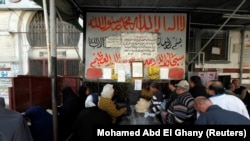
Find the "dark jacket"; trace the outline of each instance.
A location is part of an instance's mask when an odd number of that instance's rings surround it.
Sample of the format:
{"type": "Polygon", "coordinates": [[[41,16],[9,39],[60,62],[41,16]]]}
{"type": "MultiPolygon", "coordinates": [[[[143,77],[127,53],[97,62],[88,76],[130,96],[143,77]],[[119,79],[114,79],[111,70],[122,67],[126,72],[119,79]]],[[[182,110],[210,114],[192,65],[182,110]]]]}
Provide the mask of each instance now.
{"type": "Polygon", "coordinates": [[[250,125],[250,120],[248,119],[244,116],[238,113],[231,111],[230,111],[223,109],[217,105],[213,105],[209,107],[206,112],[201,114],[197,120],[196,119],[195,124],[204,125],[250,125]]]}
{"type": "Polygon", "coordinates": [[[59,140],[62,141],[69,137],[72,132],[73,123],[74,123],[78,115],[82,109],[82,103],[80,102],[80,98],[76,95],[70,87],[64,87],[61,91],[63,99],[63,105],[60,107],[58,107],[58,126],[59,140]]]}
{"type": "Polygon", "coordinates": [[[0,140],[3,141],[33,141],[33,139],[31,133],[27,124],[27,122],[24,118],[22,114],[13,110],[5,108],[4,98],[0,97],[0,140]]]}
{"type": "Polygon", "coordinates": [[[99,126],[99,127],[102,125],[112,125],[112,119],[106,112],[102,110],[97,107],[89,107],[91,108],[86,108],[82,110],[78,116],[74,126],[73,132],[73,136],[70,141],[91,141],[95,140],[93,138],[97,132],[93,130],[99,126]]]}

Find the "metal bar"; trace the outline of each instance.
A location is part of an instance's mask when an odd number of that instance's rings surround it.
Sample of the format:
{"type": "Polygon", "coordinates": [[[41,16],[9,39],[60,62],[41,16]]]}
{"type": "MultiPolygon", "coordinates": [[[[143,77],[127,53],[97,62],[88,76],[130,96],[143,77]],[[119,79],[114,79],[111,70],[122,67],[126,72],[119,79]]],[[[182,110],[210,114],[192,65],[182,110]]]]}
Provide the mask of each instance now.
{"type": "Polygon", "coordinates": [[[242,69],[243,63],[243,51],[245,43],[245,30],[242,30],[241,33],[241,44],[240,57],[240,61],[239,66],[240,70],[239,75],[240,84],[242,84],[242,79],[243,67],[242,69]]]}
{"type": "MultiPolygon", "coordinates": [[[[227,19],[221,26],[214,34],[207,42],[200,50],[199,52],[202,52],[213,39],[218,33],[226,24],[231,18],[240,8],[245,2],[247,0],[242,0],[242,1],[239,5],[234,11],[227,19]]],[[[188,64],[189,66],[192,62],[193,64],[193,62],[195,59],[199,54],[198,52],[191,60],[188,64]]]]}
{"type": "Polygon", "coordinates": [[[58,141],[58,133],[57,126],[58,128],[57,117],[57,65],[56,40],[56,25],[55,27],[56,19],[56,15],[55,0],[50,0],[50,32],[51,50],[51,76],[52,94],[52,107],[53,121],[53,125],[54,141],[58,141]]]}
{"type": "Polygon", "coordinates": [[[44,15],[45,23],[46,37],[47,48],[48,56],[47,55],[48,63],[48,77],[52,76],[51,75],[51,66],[50,68],[51,62],[51,58],[49,57],[51,57],[50,53],[51,55],[50,51],[51,47],[50,49],[50,44],[49,31],[48,20],[49,22],[48,17],[47,4],[46,0],[43,0],[43,7],[44,15]]]}

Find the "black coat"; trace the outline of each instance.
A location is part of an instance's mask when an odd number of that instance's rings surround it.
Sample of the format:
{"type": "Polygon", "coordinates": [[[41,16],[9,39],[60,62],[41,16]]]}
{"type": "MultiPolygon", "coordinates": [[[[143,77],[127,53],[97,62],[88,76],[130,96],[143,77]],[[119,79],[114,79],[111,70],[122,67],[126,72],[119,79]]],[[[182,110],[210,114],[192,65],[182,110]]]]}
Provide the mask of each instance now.
{"type": "Polygon", "coordinates": [[[80,112],[74,125],[73,131],[73,135],[70,141],[91,141],[95,140],[93,138],[97,132],[93,130],[99,125],[112,125],[112,120],[110,116],[104,111],[100,109],[97,107],[90,107],[84,109],[80,112]]]}
{"type": "Polygon", "coordinates": [[[223,109],[217,105],[213,105],[209,107],[205,113],[201,114],[197,120],[196,119],[195,124],[204,125],[250,125],[250,120],[244,116],[238,113],[231,111],[230,111],[223,109]]]}
{"type": "Polygon", "coordinates": [[[32,136],[34,140],[35,141],[53,141],[53,118],[51,114],[46,111],[46,110],[41,107],[37,105],[33,105],[35,106],[32,106],[25,111],[25,116],[29,118],[31,123],[30,128],[31,134],[32,132],[32,136]]]}
{"type": "Polygon", "coordinates": [[[63,100],[63,104],[62,106],[58,108],[58,130],[59,140],[62,141],[69,137],[72,132],[72,128],[75,121],[78,115],[82,109],[82,103],[80,102],[80,98],[76,95],[70,87],[64,87],[61,92],[62,94],[63,100]]]}

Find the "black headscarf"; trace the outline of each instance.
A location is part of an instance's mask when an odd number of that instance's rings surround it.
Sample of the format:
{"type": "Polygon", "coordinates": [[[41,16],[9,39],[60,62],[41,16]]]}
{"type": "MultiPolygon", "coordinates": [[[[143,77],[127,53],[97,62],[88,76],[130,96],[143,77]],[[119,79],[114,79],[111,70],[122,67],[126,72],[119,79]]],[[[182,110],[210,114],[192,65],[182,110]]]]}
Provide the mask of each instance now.
{"type": "Polygon", "coordinates": [[[53,118],[51,114],[49,113],[44,109],[41,106],[36,105],[29,107],[25,112],[25,116],[30,119],[31,124],[30,129],[34,140],[37,141],[53,141],[53,118]]]}

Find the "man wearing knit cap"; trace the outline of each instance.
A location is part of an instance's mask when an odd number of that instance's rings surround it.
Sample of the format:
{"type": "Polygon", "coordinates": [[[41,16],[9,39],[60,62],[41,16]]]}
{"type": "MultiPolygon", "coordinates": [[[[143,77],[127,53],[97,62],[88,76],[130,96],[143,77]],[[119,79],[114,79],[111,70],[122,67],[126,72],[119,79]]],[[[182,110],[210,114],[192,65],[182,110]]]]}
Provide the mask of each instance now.
{"type": "Polygon", "coordinates": [[[195,119],[196,112],[193,105],[194,105],[194,99],[190,92],[189,94],[189,89],[190,87],[188,81],[185,80],[181,80],[178,84],[174,85],[177,86],[176,91],[177,95],[178,95],[176,99],[172,102],[167,110],[162,112],[162,117],[164,125],[165,124],[193,124],[196,118],[195,119]]]}
{"type": "Polygon", "coordinates": [[[99,108],[107,112],[112,118],[113,125],[114,124],[116,124],[116,118],[121,116],[122,115],[126,112],[127,108],[123,108],[119,109],[116,108],[116,105],[112,99],[113,95],[114,97],[114,92],[113,85],[111,84],[106,84],[106,86],[105,84],[101,93],[100,99],[98,105],[99,108]]]}

